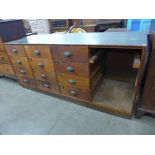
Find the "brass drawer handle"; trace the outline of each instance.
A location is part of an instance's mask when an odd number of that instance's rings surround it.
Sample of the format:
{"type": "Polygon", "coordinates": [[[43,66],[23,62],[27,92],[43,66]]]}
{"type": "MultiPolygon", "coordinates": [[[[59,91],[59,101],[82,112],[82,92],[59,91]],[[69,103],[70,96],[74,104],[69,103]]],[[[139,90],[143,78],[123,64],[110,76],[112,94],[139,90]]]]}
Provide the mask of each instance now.
{"type": "Polygon", "coordinates": [[[40,55],[40,51],[36,49],[34,52],[34,53],[36,56],[40,55]]]}
{"type": "Polygon", "coordinates": [[[74,68],[70,66],[67,66],[66,69],[68,72],[74,72],[74,68]]]}
{"type": "Polygon", "coordinates": [[[72,85],[76,84],[76,81],[72,79],[69,79],[68,82],[70,84],[74,84],[72,85]]]}
{"type": "Polygon", "coordinates": [[[38,63],[39,68],[40,67],[44,67],[44,64],[42,63],[38,63]]]}
{"type": "Polygon", "coordinates": [[[77,92],[72,90],[71,89],[70,93],[72,96],[76,96],[77,94],[77,92]]]}
{"type": "Polygon", "coordinates": [[[22,62],[18,60],[17,59],[16,64],[22,64],[22,62]]]}
{"type": "Polygon", "coordinates": [[[3,60],[4,57],[2,56],[0,56],[0,60],[3,60]]]}
{"type": "Polygon", "coordinates": [[[20,70],[21,73],[24,74],[27,72],[24,70],[20,70]]]}
{"type": "Polygon", "coordinates": [[[14,53],[17,53],[17,49],[12,49],[13,54],[14,53]]]}
{"type": "Polygon", "coordinates": [[[23,82],[25,83],[29,83],[29,80],[28,79],[24,79],[23,82]]]}
{"type": "Polygon", "coordinates": [[[68,51],[65,51],[64,54],[65,58],[66,56],[67,58],[72,56],[72,52],[68,51]]]}
{"type": "Polygon", "coordinates": [[[46,83],[45,83],[42,85],[46,88],[50,88],[50,85],[46,83]]]}
{"type": "Polygon", "coordinates": [[[42,79],[43,78],[47,78],[47,75],[45,74],[41,74],[42,79]]]}

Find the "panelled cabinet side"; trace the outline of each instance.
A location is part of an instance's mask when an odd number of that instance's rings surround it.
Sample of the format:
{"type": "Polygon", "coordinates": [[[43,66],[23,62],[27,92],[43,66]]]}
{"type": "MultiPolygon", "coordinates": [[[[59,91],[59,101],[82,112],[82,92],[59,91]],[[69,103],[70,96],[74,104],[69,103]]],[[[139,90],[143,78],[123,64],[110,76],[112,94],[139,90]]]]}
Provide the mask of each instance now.
{"type": "Polygon", "coordinates": [[[135,86],[133,94],[133,104],[132,113],[136,112],[135,111],[135,108],[137,105],[139,101],[141,88],[142,84],[142,80],[144,76],[145,66],[146,68],[146,63],[148,60],[148,54],[147,47],[143,47],[141,50],[141,61],[138,74],[137,75],[135,83],[135,86]]]}
{"type": "Polygon", "coordinates": [[[142,117],[146,113],[155,115],[155,20],[153,19],[152,19],[150,28],[150,32],[148,36],[148,40],[150,49],[149,48],[150,52],[148,63],[147,66],[146,73],[144,81],[144,86],[141,99],[141,102],[138,108],[137,112],[137,116],[138,118],[142,117]]]}
{"type": "Polygon", "coordinates": [[[153,43],[152,50],[149,61],[147,70],[146,75],[145,83],[144,85],[144,89],[143,93],[142,100],[140,108],[143,107],[141,108],[145,107],[143,110],[144,112],[146,107],[146,112],[147,111],[150,111],[151,113],[151,109],[149,107],[150,107],[152,106],[150,105],[154,105],[154,109],[153,106],[152,107],[152,113],[154,113],[155,109],[155,100],[152,93],[154,93],[155,79],[155,37],[152,42],[153,43]],[[147,108],[148,106],[148,109],[147,108]]]}

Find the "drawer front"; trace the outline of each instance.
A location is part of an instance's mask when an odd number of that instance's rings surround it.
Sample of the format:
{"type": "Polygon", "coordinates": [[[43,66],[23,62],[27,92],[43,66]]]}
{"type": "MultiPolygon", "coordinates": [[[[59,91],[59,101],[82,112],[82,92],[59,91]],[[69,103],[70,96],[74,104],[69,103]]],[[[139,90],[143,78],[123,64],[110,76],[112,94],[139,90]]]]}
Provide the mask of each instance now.
{"type": "Polygon", "coordinates": [[[17,74],[25,76],[29,76],[33,77],[32,71],[29,64],[28,59],[25,57],[13,56],[9,57],[11,58],[11,61],[17,74]]]}
{"type": "Polygon", "coordinates": [[[44,59],[34,58],[30,58],[29,61],[31,66],[33,70],[37,70],[41,72],[53,72],[51,73],[55,72],[53,63],[52,62],[50,59],[44,59]]]}
{"type": "Polygon", "coordinates": [[[0,51],[5,51],[5,48],[3,44],[1,37],[0,39],[0,51]]]}
{"type": "Polygon", "coordinates": [[[6,52],[0,52],[0,63],[5,63],[10,64],[10,62],[6,52]]]}
{"type": "Polygon", "coordinates": [[[71,88],[65,89],[62,87],[60,87],[60,90],[61,94],[66,95],[64,96],[68,96],[74,98],[78,98],[83,100],[90,101],[91,99],[91,93],[88,91],[84,91],[76,88],[75,90],[75,88],[71,88]]]}
{"type": "Polygon", "coordinates": [[[0,42],[0,51],[5,51],[5,47],[4,47],[3,43],[0,42]]]}
{"type": "Polygon", "coordinates": [[[13,75],[14,77],[15,73],[11,65],[7,64],[0,64],[0,73],[7,75],[13,75]]]}
{"type": "Polygon", "coordinates": [[[21,45],[5,45],[8,55],[13,56],[25,56],[26,58],[26,55],[24,47],[21,45]]]}
{"type": "Polygon", "coordinates": [[[57,82],[55,73],[47,72],[41,72],[38,70],[33,70],[33,73],[36,79],[39,80],[44,81],[48,81],[56,84],[57,82]]]}
{"type": "Polygon", "coordinates": [[[22,85],[27,86],[25,87],[37,88],[37,87],[36,83],[34,79],[26,76],[18,76],[19,83],[22,85]]]}
{"type": "Polygon", "coordinates": [[[31,58],[35,57],[35,58],[50,59],[52,58],[50,48],[48,46],[44,45],[34,45],[36,46],[30,45],[26,45],[24,46],[28,57],[31,58]]]}
{"type": "Polygon", "coordinates": [[[57,61],[59,62],[55,62],[55,68],[57,73],[62,73],[67,74],[80,76],[85,77],[89,77],[89,65],[88,63],[84,63],[68,62],[63,62],[57,61]]]}
{"type": "Polygon", "coordinates": [[[51,83],[47,81],[46,82],[44,81],[40,81],[38,80],[37,82],[38,88],[44,91],[55,93],[60,93],[59,90],[59,89],[58,85],[51,83]]]}
{"type": "Polygon", "coordinates": [[[53,56],[54,60],[58,60],[71,61],[81,61],[88,62],[89,57],[88,46],[51,46],[53,56]]]}
{"type": "Polygon", "coordinates": [[[89,90],[90,86],[89,79],[84,77],[80,77],[73,75],[62,74],[58,74],[58,77],[59,83],[62,87],[67,88],[69,87],[74,88],[78,88],[84,90],[89,90]]]}

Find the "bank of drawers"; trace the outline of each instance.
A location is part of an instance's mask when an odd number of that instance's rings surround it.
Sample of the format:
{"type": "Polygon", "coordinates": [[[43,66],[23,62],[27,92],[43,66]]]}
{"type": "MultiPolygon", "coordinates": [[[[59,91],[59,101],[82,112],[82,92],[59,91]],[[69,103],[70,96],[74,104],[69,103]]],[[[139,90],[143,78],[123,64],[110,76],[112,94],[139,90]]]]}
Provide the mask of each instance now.
{"type": "Polygon", "coordinates": [[[95,65],[92,66],[89,62],[90,56],[91,58],[90,52],[88,46],[80,46],[50,45],[52,46],[44,45],[6,45],[6,48],[9,55],[15,71],[21,85],[28,87],[35,88],[45,91],[59,94],[60,93],[63,95],[68,96],[72,98],[75,98],[89,101],[92,97],[92,93],[102,75],[100,69],[93,72],[95,65]]]}
{"type": "Polygon", "coordinates": [[[95,77],[100,75],[100,78],[102,75],[98,73],[95,74],[94,77],[91,77],[91,71],[89,62],[90,54],[88,47],[89,46],[51,46],[55,67],[57,74],[58,79],[60,87],[61,94],[75,98],[78,98],[84,100],[91,100],[93,88],[96,86],[97,82],[94,82],[99,78],[95,77]]]}
{"type": "Polygon", "coordinates": [[[13,69],[8,56],[5,48],[1,40],[0,41],[0,74],[12,76],[14,77],[15,75],[15,73],[13,69]]]}
{"type": "Polygon", "coordinates": [[[52,57],[51,52],[49,46],[43,45],[31,45],[27,46],[29,45],[25,46],[26,53],[29,59],[30,64],[33,71],[33,74],[36,80],[38,88],[40,89],[48,92],[59,93],[59,89],[56,77],[54,66],[52,59],[52,57]]]}
{"type": "Polygon", "coordinates": [[[36,88],[37,87],[36,84],[29,62],[25,51],[24,46],[20,45],[6,45],[7,52],[9,56],[12,63],[14,69],[16,73],[16,75],[21,85],[32,88],[36,88]]]}
{"type": "Polygon", "coordinates": [[[51,52],[49,47],[45,45],[24,45],[26,46],[18,45],[6,45],[7,50],[15,70],[18,77],[20,83],[25,86],[33,88],[37,88],[44,91],[56,93],[59,93],[59,89],[55,73],[54,64],[53,64],[51,52]]]}

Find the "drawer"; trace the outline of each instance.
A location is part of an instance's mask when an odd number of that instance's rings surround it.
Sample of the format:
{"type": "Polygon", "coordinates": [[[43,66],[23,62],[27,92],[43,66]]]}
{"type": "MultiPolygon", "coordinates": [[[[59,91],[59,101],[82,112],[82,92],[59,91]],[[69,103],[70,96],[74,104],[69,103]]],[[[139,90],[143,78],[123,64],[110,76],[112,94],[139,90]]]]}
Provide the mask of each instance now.
{"type": "Polygon", "coordinates": [[[90,80],[88,78],[76,76],[75,75],[59,74],[58,75],[59,84],[63,87],[66,88],[70,87],[73,88],[78,88],[84,90],[89,90],[90,88],[90,80]]]}
{"type": "Polygon", "coordinates": [[[15,73],[11,65],[7,64],[0,64],[0,73],[7,75],[15,75],[15,73]]]}
{"type": "Polygon", "coordinates": [[[0,63],[5,63],[10,64],[10,62],[8,56],[6,52],[0,52],[0,63]]]}
{"type": "Polygon", "coordinates": [[[1,37],[0,39],[0,51],[5,51],[5,48],[3,44],[1,37]]]}
{"type": "Polygon", "coordinates": [[[51,46],[53,56],[54,60],[58,60],[73,61],[81,61],[88,62],[89,56],[88,46],[51,46]]]}
{"type": "Polygon", "coordinates": [[[61,62],[59,61],[55,62],[55,68],[57,73],[62,73],[67,74],[80,76],[85,77],[89,77],[89,64],[87,63],[82,63],[78,62],[80,63],[72,62],[63,62],[61,62]]]}
{"type": "Polygon", "coordinates": [[[34,79],[26,76],[18,76],[19,83],[24,86],[33,88],[37,88],[37,87],[36,83],[34,79]]]}
{"type": "Polygon", "coordinates": [[[10,57],[11,59],[11,61],[17,74],[25,76],[29,76],[33,77],[32,71],[29,64],[27,57],[12,56],[10,57]]]}
{"type": "Polygon", "coordinates": [[[84,91],[80,89],[70,88],[65,89],[62,87],[60,87],[60,90],[61,94],[66,95],[64,96],[68,96],[74,98],[78,98],[83,100],[90,101],[91,99],[91,93],[88,91],[84,91]]]}
{"type": "Polygon", "coordinates": [[[4,47],[3,43],[0,42],[0,51],[5,51],[5,47],[4,47]]]}
{"type": "Polygon", "coordinates": [[[55,73],[49,72],[40,72],[40,70],[33,70],[33,73],[36,79],[39,80],[45,81],[49,81],[53,83],[57,83],[57,81],[55,73]]]}
{"type": "Polygon", "coordinates": [[[57,84],[51,83],[47,81],[46,82],[44,81],[39,81],[38,79],[37,84],[39,89],[45,91],[55,93],[59,93],[59,88],[57,84]]]}
{"type": "Polygon", "coordinates": [[[21,45],[5,45],[8,55],[13,56],[26,56],[25,50],[23,46],[21,45]]]}
{"type": "Polygon", "coordinates": [[[33,45],[35,46],[31,45],[26,45],[24,46],[28,57],[31,58],[35,57],[38,58],[47,59],[51,59],[52,57],[51,56],[51,52],[49,46],[43,45],[33,45]]]}
{"type": "Polygon", "coordinates": [[[38,70],[40,72],[54,72],[55,74],[54,65],[50,59],[44,59],[34,58],[30,58],[29,61],[31,66],[33,70],[38,70]]]}

